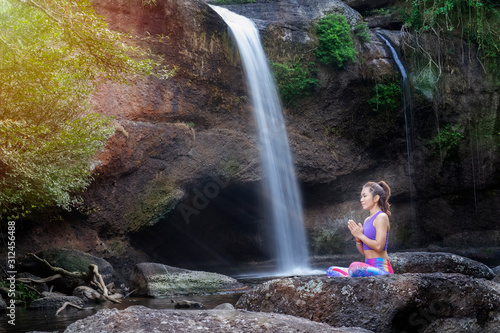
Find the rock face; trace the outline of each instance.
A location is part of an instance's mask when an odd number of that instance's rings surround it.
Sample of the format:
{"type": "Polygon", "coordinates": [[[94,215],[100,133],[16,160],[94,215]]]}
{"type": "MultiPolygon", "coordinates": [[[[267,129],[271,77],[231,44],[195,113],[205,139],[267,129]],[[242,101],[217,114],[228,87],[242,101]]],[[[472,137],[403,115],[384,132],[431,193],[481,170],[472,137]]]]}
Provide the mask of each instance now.
{"type": "Polygon", "coordinates": [[[316,21],[330,13],[334,13],[344,15],[352,26],[356,25],[361,19],[361,15],[355,10],[339,0],[328,1],[318,0],[257,0],[256,2],[243,5],[225,5],[224,7],[239,14],[250,18],[254,21],[261,32],[265,32],[266,29],[278,25],[282,27],[287,31],[284,35],[286,40],[296,43],[308,43],[311,39],[311,28],[316,21]]]}
{"type": "Polygon", "coordinates": [[[358,333],[368,333],[369,331],[362,329],[348,329],[334,328],[326,324],[316,323],[300,318],[278,314],[256,313],[232,310],[220,310],[204,311],[196,310],[188,311],[154,310],[139,306],[132,306],[124,310],[108,309],[101,310],[96,314],[69,325],[64,332],[71,333],[97,331],[128,333],[159,332],[228,332],[281,332],[285,333],[292,332],[305,332],[315,333],[319,332],[358,333]]]}
{"type": "Polygon", "coordinates": [[[500,305],[500,289],[497,283],[458,274],[431,273],[433,274],[397,274],[378,277],[356,278],[331,278],[323,277],[315,278],[305,277],[281,279],[269,281],[241,297],[236,306],[241,309],[289,314],[336,326],[351,326],[360,327],[377,332],[410,332],[423,331],[437,320],[468,320],[476,326],[499,329],[498,320],[500,305]]]}
{"type": "Polygon", "coordinates": [[[425,329],[424,333],[449,333],[466,332],[489,333],[494,333],[499,331],[500,325],[500,318],[498,315],[483,325],[479,320],[469,318],[457,320],[453,319],[440,319],[435,321],[425,329]]]}
{"type": "Polygon", "coordinates": [[[350,7],[351,7],[356,10],[361,11],[365,11],[386,7],[393,5],[398,1],[394,0],[377,0],[373,1],[361,0],[343,0],[344,3],[350,7]]]}
{"type": "Polygon", "coordinates": [[[405,253],[395,253],[388,255],[395,273],[432,273],[436,272],[447,273],[459,273],[477,278],[493,279],[496,275],[489,267],[481,263],[471,259],[453,254],[448,253],[409,252],[405,253]]]}
{"type": "Polygon", "coordinates": [[[155,263],[142,263],[136,265],[134,272],[131,278],[130,285],[130,290],[137,290],[134,295],[153,297],[160,297],[177,295],[200,294],[207,294],[240,289],[245,287],[234,279],[220,274],[207,272],[196,271],[192,271],[155,263]]]}
{"type": "Polygon", "coordinates": [[[0,310],[3,310],[7,308],[7,304],[6,303],[0,294],[0,310]]]}

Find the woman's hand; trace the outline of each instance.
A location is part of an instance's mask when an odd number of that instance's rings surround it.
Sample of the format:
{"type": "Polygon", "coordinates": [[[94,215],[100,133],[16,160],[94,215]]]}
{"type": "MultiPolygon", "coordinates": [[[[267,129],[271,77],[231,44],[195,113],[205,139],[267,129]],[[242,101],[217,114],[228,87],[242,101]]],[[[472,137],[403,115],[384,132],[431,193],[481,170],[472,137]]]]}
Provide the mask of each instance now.
{"type": "Polygon", "coordinates": [[[357,224],[352,220],[349,220],[348,223],[348,227],[352,235],[357,239],[359,239],[363,234],[363,225],[362,227],[361,223],[357,224]]]}

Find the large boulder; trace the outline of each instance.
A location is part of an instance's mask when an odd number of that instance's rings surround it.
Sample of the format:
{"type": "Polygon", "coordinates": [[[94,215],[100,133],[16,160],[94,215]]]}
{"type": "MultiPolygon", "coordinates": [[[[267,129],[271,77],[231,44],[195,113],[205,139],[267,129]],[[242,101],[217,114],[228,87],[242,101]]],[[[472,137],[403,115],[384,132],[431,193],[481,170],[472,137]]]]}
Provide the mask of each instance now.
{"type": "Polygon", "coordinates": [[[490,321],[486,323],[482,323],[480,319],[476,318],[470,318],[455,320],[457,319],[440,319],[435,321],[424,330],[423,333],[464,333],[468,332],[489,333],[495,333],[499,332],[500,322],[500,316],[496,315],[498,316],[493,317],[490,321]]]}
{"type": "Polygon", "coordinates": [[[336,326],[360,327],[378,332],[406,332],[421,331],[438,319],[468,319],[475,320],[481,325],[490,325],[500,329],[500,327],[493,318],[499,315],[500,303],[500,288],[497,283],[460,274],[431,273],[433,274],[401,274],[361,278],[349,278],[305,277],[278,279],[267,282],[250,292],[243,295],[236,304],[237,308],[253,311],[276,312],[302,317],[336,326]]]}
{"type": "Polygon", "coordinates": [[[431,273],[435,272],[450,273],[459,273],[478,278],[494,279],[495,274],[491,268],[484,264],[474,260],[454,254],[439,252],[434,253],[426,252],[399,252],[388,255],[395,273],[431,273]]]}
{"type": "Polygon", "coordinates": [[[78,306],[83,307],[84,301],[80,298],[75,296],[55,295],[49,295],[49,296],[38,299],[31,302],[28,309],[33,310],[56,309],[62,307],[64,303],[68,302],[78,306]]]}
{"type": "Polygon", "coordinates": [[[494,281],[500,283],[500,266],[498,266],[492,269],[495,274],[495,276],[493,280],[494,281]]]}
{"type": "Polygon", "coordinates": [[[104,309],[89,317],[80,320],[68,326],[64,333],[90,332],[94,331],[114,333],[173,332],[177,333],[188,332],[232,332],[301,332],[305,333],[334,332],[368,333],[369,331],[358,328],[334,328],[328,325],[314,322],[301,318],[279,314],[257,313],[233,310],[211,310],[207,311],[199,310],[187,311],[155,310],[140,306],[132,306],[120,312],[116,309],[104,309]]]}
{"type": "Polygon", "coordinates": [[[194,271],[178,268],[156,263],[140,263],[135,266],[134,274],[131,278],[130,285],[130,290],[136,290],[134,294],[143,296],[154,297],[160,297],[177,295],[200,294],[208,294],[239,289],[240,290],[245,287],[234,279],[230,277],[216,273],[198,271],[194,271]]]}

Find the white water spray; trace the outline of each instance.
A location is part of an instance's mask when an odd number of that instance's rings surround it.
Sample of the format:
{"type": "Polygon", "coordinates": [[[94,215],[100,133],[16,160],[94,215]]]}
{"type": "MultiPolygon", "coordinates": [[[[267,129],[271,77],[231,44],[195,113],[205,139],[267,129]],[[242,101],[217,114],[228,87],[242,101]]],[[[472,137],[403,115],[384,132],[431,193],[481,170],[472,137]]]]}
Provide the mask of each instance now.
{"type": "Polygon", "coordinates": [[[250,95],[254,110],[254,116],[258,127],[259,147],[264,173],[263,178],[265,188],[269,197],[272,218],[275,248],[279,275],[310,274],[308,251],[303,216],[301,197],[296,179],[280,101],[267,59],[261,44],[258,31],[253,21],[221,7],[211,6],[224,20],[228,25],[237,44],[244,68],[249,87],[250,95]]]}

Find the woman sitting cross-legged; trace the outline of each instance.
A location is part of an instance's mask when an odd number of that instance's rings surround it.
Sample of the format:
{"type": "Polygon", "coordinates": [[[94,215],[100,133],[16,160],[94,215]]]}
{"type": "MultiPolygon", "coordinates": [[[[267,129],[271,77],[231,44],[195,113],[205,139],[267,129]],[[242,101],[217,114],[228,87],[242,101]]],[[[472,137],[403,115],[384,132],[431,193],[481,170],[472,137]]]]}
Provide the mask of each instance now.
{"type": "Polygon", "coordinates": [[[328,267],[327,276],[342,276],[361,277],[379,275],[394,274],[387,253],[387,246],[390,227],[389,218],[391,214],[389,208],[390,187],[383,181],[379,182],[368,182],[363,187],[360,200],[363,209],[370,211],[370,216],[366,218],[363,225],[357,224],[352,220],[348,220],[348,227],[351,233],[355,238],[357,248],[360,253],[365,256],[365,262],[352,262],[348,268],[335,266],[328,267]]]}

